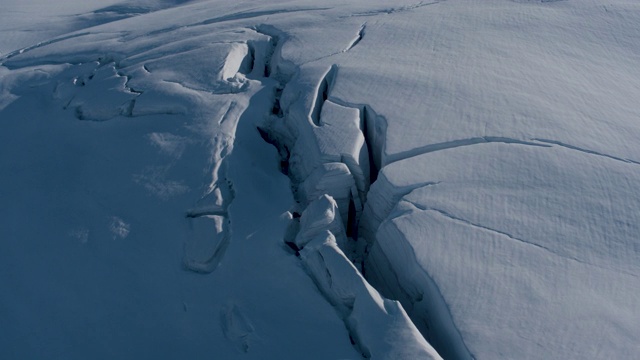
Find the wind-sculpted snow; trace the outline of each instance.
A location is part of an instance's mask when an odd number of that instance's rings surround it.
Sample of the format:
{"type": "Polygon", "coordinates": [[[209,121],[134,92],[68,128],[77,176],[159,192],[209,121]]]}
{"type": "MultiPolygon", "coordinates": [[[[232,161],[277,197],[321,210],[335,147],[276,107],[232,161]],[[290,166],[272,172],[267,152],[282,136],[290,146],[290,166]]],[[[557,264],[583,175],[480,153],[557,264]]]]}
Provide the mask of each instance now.
{"type": "Polygon", "coordinates": [[[633,358],[638,352],[640,227],[639,87],[640,5],[620,0],[551,1],[495,0],[306,2],[283,0],[264,2],[143,0],[124,3],[69,0],[28,10],[35,16],[15,16],[29,4],[8,4],[0,16],[0,194],[3,201],[0,210],[0,279],[7,289],[0,297],[4,333],[0,340],[1,358],[314,358],[440,358],[513,359],[633,358]]]}

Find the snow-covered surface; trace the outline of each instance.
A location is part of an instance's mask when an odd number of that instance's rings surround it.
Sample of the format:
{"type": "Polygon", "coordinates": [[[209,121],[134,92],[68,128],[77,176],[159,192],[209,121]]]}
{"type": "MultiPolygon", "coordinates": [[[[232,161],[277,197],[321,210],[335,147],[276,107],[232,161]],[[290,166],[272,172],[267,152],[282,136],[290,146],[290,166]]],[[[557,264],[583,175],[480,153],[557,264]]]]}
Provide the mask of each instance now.
{"type": "Polygon", "coordinates": [[[0,282],[5,285],[0,300],[0,358],[362,358],[439,358],[429,343],[445,358],[510,359],[635,358],[640,351],[640,123],[640,3],[618,0],[536,1],[532,0],[362,1],[173,1],[165,0],[57,2],[0,0],[0,282]]]}
{"type": "Polygon", "coordinates": [[[637,336],[640,332],[637,315],[640,310],[638,299],[638,214],[640,170],[637,165],[589,155],[566,148],[487,143],[436,152],[397,162],[385,168],[369,195],[396,203],[388,215],[376,214],[384,219],[375,235],[377,241],[368,258],[371,280],[377,285],[390,286],[402,298],[410,315],[429,321],[428,309],[440,307],[443,298],[451,315],[448,319],[439,313],[437,321],[445,323],[453,321],[469,350],[480,357],[497,358],[520,354],[528,358],[616,357],[618,353],[631,359],[638,350],[637,336]],[[437,286],[436,292],[429,284],[433,281],[437,286]]]}

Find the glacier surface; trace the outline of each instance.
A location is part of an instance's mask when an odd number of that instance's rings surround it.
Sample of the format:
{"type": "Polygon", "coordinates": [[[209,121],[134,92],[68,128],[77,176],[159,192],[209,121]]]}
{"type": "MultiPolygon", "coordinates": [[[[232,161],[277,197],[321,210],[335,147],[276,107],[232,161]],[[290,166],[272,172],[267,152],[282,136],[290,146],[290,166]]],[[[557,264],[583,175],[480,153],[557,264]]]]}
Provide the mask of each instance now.
{"type": "Polygon", "coordinates": [[[325,1],[316,3],[294,0],[224,2],[219,0],[62,1],[58,2],[0,0],[0,199],[0,279],[5,289],[0,297],[0,358],[218,358],[531,359],[634,358],[640,351],[640,105],[640,5],[630,1],[570,0],[325,1]]]}

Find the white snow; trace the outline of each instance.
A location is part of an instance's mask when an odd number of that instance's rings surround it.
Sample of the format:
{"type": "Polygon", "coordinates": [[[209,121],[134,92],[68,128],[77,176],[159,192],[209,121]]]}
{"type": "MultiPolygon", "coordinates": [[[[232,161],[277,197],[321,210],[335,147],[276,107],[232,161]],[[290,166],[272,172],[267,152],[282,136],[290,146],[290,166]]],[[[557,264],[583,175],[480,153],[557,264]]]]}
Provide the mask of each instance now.
{"type": "MultiPolygon", "coordinates": [[[[379,182],[372,187],[369,197],[396,198],[394,208],[385,215],[379,214],[370,218],[385,217],[375,235],[376,241],[368,260],[375,270],[369,277],[373,284],[391,282],[404,299],[409,315],[429,319],[425,308],[433,308],[444,299],[451,314],[431,321],[438,322],[453,322],[460,332],[468,349],[476,356],[499,357],[516,353],[535,358],[606,356],[619,353],[631,357],[638,351],[637,342],[625,342],[640,331],[635,318],[640,309],[635,299],[638,285],[637,268],[638,198],[634,190],[638,185],[638,166],[589,155],[560,147],[551,148],[514,144],[487,143],[426,154],[392,164],[383,170],[379,182]],[[436,291],[427,286],[432,280],[438,286],[436,291]],[[396,275],[391,275],[386,266],[394,267],[396,275]],[[417,183],[432,179],[431,186],[417,183]],[[505,328],[504,332],[487,330],[505,328]],[[568,331],[572,336],[558,336],[568,331]]],[[[365,217],[375,209],[367,207],[365,217]]]]}
{"type": "Polygon", "coordinates": [[[640,4],[622,0],[527,1],[523,0],[361,1],[309,3],[301,0],[245,1],[196,0],[76,1],[0,0],[0,282],[5,286],[0,299],[0,358],[201,358],[408,359],[423,358],[530,359],[635,358],[640,351],[640,192],[640,70],[640,4]]]}

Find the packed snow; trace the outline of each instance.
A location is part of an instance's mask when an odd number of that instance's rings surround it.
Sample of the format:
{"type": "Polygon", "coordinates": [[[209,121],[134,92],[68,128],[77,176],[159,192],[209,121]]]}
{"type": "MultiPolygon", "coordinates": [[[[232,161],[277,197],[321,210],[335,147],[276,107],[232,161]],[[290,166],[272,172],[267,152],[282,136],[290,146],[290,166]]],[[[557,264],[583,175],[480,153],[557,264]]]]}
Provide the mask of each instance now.
{"type": "Polygon", "coordinates": [[[621,0],[491,0],[310,2],[290,0],[224,2],[220,0],[63,1],[59,2],[0,0],[0,240],[0,279],[5,289],[0,296],[0,359],[58,358],[385,359],[632,359],[640,352],[640,108],[640,4],[621,0]]]}

